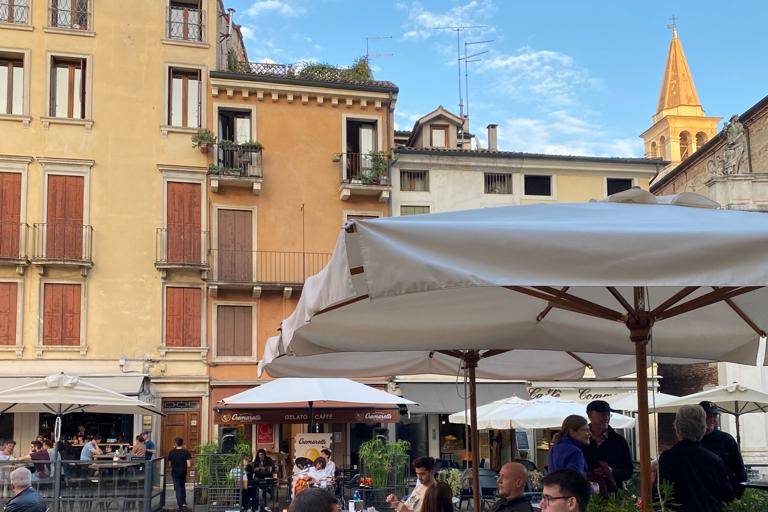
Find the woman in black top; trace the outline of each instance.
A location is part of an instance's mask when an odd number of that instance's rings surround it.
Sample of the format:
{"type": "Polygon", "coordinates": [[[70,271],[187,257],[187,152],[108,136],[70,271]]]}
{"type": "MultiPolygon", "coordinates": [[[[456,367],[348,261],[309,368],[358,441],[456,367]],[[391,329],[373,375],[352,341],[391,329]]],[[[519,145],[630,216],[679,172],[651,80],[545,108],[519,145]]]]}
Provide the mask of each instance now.
{"type": "Polygon", "coordinates": [[[275,471],[275,465],[272,459],[267,456],[266,452],[263,448],[258,450],[256,456],[253,461],[249,472],[254,480],[255,494],[252,498],[258,502],[259,489],[261,489],[262,504],[260,508],[266,507],[268,495],[273,492],[271,486],[267,484],[266,478],[272,478],[275,471]]]}

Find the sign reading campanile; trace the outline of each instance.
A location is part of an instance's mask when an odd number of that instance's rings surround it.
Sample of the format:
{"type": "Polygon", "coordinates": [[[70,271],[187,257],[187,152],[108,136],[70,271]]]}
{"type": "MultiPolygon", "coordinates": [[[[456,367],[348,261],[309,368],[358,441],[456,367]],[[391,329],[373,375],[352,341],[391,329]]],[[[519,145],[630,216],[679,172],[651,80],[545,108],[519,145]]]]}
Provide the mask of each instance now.
{"type": "Polygon", "coordinates": [[[333,433],[298,433],[294,438],[294,451],[295,457],[304,457],[313,461],[319,457],[324,448],[330,449],[333,433]]]}
{"type": "MultiPolygon", "coordinates": [[[[309,412],[305,409],[289,410],[291,409],[271,410],[260,409],[262,410],[227,410],[215,411],[214,420],[216,424],[225,425],[254,424],[294,424],[309,423],[309,412]]],[[[313,411],[313,423],[366,423],[370,424],[387,423],[397,423],[399,419],[399,410],[394,409],[317,409],[313,411]]]]}

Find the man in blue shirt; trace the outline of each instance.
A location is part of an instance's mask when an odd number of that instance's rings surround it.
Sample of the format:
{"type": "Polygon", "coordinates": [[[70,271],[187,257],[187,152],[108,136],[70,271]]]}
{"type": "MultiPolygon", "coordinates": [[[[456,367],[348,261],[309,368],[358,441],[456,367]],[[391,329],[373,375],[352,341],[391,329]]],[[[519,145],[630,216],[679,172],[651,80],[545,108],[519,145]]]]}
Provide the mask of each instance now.
{"type": "Polygon", "coordinates": [[[146,446],[146,460],[151,460],[154,456],[156,449],[155,443],[151,439],[151,432],[146,430],[143,434],[146,446]]]}
{"type": "Polygon", "coordinates": [[[90,437],[88,441],[83,447],[81,451],[80,458],[81,461],[90,461],[94,460],[94,456],[102,454],[98,444],[101,438],[97,435],[90,437]]]}

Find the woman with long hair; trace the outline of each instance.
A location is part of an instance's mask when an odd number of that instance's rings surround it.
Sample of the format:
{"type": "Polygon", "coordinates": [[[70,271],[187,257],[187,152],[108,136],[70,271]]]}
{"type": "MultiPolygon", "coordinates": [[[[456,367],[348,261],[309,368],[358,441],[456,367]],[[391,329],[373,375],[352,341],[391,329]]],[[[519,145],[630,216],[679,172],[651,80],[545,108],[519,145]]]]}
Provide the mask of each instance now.
{"type": "Polygon", "coordinates": [[[421,512],[453,512],[453,504],[452,500],[453,496],[451,488],[446,482],[437,482],[433,485],[429,486],[425,494],[424,501],[421,508],[421,512]]]}
{"type": "Polygon", "coordinates": [[[583,417],[579,415],[570,415],[563,421],[560,432],[553,439],[553,444],[549,452],[548,471],[551,472],[566,469],[571,469],[576,471],[586,477],[588,470],[583,452],[583,447],[589,444],[589,432],[588,421],[583,417]]]}

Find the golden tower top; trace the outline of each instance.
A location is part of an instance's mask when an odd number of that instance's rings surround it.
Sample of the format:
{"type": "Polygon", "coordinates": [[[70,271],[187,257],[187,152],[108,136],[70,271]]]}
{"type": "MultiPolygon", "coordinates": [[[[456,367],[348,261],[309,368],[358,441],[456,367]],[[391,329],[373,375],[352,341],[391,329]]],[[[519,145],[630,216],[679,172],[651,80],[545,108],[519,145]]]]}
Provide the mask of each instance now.
{"type": "Polygon", "coordinates": [[[657,114],[665,110],[681,106],[691,106],[702,107],[683,51],[682,45],[677,32],[676,19],[673,15],[672,22],[668,27],[672,30],[672,39],[670,43],[663,80],[659,96],[657,114]]]}

